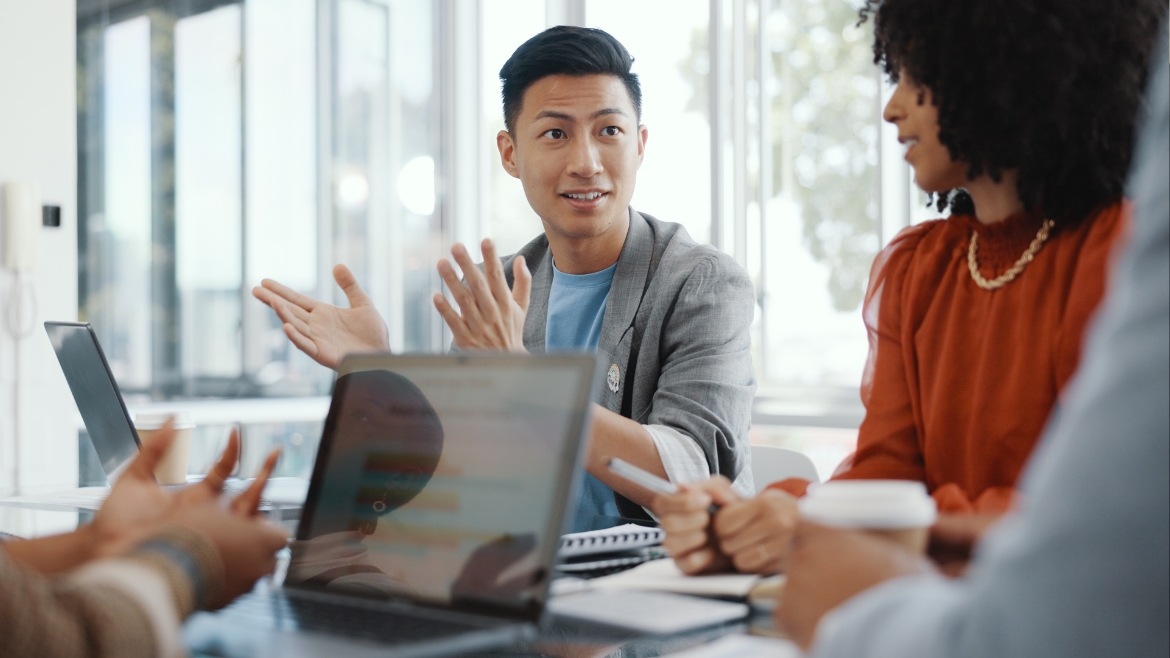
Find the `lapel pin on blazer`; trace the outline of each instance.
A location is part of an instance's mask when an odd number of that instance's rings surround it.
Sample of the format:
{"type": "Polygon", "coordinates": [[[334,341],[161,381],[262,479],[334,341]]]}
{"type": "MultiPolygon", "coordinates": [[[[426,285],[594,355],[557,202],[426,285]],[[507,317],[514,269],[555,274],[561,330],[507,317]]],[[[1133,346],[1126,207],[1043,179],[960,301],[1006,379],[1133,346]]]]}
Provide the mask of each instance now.
{"type": "Polygon", "coordinates": [[[613,393],[617,393],[619,388],[620,376],[620,370],[617,364],[612,364],[608,371],[606,380],[609,388],[613,393]]]}

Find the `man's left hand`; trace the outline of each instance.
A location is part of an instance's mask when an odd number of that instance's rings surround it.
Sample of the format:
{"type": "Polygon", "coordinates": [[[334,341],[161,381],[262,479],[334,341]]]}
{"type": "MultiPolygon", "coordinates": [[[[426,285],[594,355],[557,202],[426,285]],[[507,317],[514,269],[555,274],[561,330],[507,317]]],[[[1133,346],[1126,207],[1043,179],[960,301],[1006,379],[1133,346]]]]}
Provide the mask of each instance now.
{"type": "Polygon", "coordinates": [[[434,304],[452,331],[456,347],[465,350],[506,351],[524,353],[523,330],[529,303],[532,279],[522,255],[513,259],[514,287],[509,289],[505,278],[502,264],[490,239],[485,239],[481,244],[484,266],[482,271],[473,262],[467,250],[462,244],[456,243],[450,252],[462,270],[465,282],[460,280],[450,262],[445,259],[439,261],[438,270],[460,308],[458,313],[441,293],[434,296],[434,304]]]}
{"type": "Polygon", "coordinates": [[[834,529],[802,521],[798,526],[787,564],[787,578],[776,609],[776,621],[792,640],[806,650],[811,646],[818,624],[824,615],[857,594],[876,585],[900,576],[930,572],[932,568],[924,558],[914,555],[894,541],[859,531],[834,529]]]}

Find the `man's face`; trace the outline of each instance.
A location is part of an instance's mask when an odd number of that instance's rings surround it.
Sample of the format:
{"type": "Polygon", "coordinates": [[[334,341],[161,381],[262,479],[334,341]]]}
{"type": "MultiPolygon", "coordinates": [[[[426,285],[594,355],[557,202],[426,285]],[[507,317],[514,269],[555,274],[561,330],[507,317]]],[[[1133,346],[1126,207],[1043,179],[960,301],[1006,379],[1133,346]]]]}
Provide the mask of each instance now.
{"type": "Polygon", "coordinates": [[[546,232],[554,232],[573,239],[598,237],[611,230],[624,230],[627,208],[634,191],[637,170],[642,162],[648,129],[638,125],[633,105],[623,82],[611,74],[582,76],[554,75],[540,79],[525,91],[521,109],[512,132],[501,131],[497,137],[502,163],[508,173],[521,180],[529,203],[543,221],[546,232]]]}

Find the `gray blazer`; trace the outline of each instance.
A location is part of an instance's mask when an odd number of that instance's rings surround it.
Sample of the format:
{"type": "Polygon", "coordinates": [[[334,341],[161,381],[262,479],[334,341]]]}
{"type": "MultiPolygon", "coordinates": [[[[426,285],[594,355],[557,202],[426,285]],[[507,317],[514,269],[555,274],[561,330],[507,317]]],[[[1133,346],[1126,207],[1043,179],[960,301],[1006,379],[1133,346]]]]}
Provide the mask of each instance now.
{"type": "MultiPolygon", "coordinates": [[[[603,321],[598,350],[598,363],[608,373],[596,400],[603,407],[643,424],[665,425],[695,439],[705,453],[711,474],[721,474],[733,481],[743,469],[750,469],[750,451],[747,439],[756,384],[751,359],[750,325],[754,314],[754,288],[746,273],[732,258],[710,246],[695,243],[681,225],[661,221],[630,209],[630,228],[617,263],[603,321]]],[[[508,283],[512,285],[511,262],[515,255],[523,255],[533,276],[531,300],[524,329],[524,345],[532,353],[544,353],[548,302],[552,280],[552,257],[547,237],[543,234],[503,261],[508,283]]],[[[643,509],[617,494],[618,509],[626,516],[646,518],[643,509]]]]}

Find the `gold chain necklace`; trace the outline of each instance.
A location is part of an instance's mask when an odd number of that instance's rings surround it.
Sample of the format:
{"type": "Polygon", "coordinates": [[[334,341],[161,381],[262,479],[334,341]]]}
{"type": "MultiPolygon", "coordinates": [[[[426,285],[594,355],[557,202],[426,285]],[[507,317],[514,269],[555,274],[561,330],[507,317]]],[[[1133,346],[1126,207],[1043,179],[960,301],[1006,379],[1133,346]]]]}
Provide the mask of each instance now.
{"type": "Polygon", "coordinates": [[[978,234],[973,231],[969,245],[967,256],[968,268],[975,283],[984,290],[994,290],[1002,287],[1016,278],[1033,259],[1047,239],[1054,224],[1053,220],[1045,220],[1035,237],[1025,252],[1009,270],[989,281],[980,274],[977,259],[978,234]]]}

